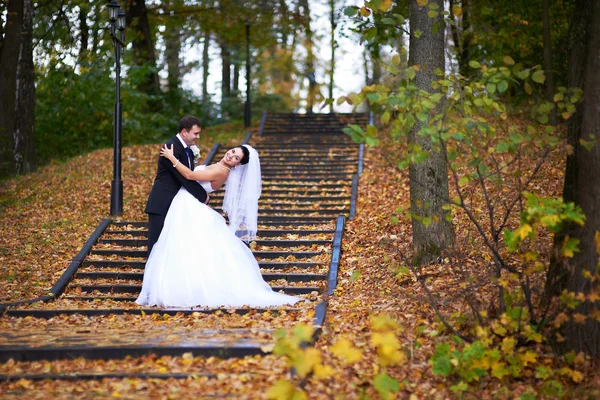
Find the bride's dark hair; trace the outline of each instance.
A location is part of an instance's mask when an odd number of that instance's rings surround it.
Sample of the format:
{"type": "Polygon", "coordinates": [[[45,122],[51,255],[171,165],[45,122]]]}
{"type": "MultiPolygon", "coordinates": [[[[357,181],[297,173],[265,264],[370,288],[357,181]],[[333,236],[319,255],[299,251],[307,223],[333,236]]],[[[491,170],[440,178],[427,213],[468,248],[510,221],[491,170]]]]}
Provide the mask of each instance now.
{"type": "Polygon", "coordinates": [[[248,163],[249,161],[249,155],[250,157],[249,151],[245,146],[241,145],[236,147],[242,148],[243,156],[240,161],[240,165],[244,165],[248,163]]]}

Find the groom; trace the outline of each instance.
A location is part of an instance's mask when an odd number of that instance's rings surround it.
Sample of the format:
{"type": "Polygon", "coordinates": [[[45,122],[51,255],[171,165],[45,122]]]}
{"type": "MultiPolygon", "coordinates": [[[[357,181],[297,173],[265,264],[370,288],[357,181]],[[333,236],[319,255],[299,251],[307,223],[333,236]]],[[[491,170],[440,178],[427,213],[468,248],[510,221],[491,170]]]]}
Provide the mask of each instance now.
{"type": "MultiPolygon", "coordinates": [[[[206,192],[196,181],[186,180],[173,166],[167,158],[159,156],[157,172],[145,209],[149,219],[148,242],[147,252],[149,256],[154,245],[157,241],[163,228],[166,215],[173,199],[182,186],[202,203],[208,203],[209,197],[206,192]]],[[[200,122],[196,117],[186,116],[181,119],[178,128],[178,134],[170,139],[166,144],[173,147],[175,157],[183,164],[194,170],[194,159],[190,146],[195,144],[201,133],[200,122]]]]}

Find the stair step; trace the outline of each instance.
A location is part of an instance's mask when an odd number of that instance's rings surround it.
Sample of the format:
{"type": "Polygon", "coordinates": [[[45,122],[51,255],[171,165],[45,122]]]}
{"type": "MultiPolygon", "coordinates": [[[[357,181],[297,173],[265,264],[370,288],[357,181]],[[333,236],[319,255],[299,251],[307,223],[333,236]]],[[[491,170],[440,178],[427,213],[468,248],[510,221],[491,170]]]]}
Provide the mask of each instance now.
{"type": "MultiPolygon", "coordinates": [[[[141,285],[121,285],[117,284],[111,285],[87,285],[73,284],[68,286],[71,291],[75,290],[88,293],[90,292],[109,293],[117,294],[119,293],[130,294],[134,293],[138,295],[141,289],[141,285]]],[[[322,292],[322,288],[314,286],[305,287],[285,286],[273,286],[272,290],[277,292],[282,291],[287,294],[307,294],[313,292],[313,291],[322,292]]],[[[67,294],[64,298],[75,298],[72,296],[67,294]]],[[[135,297],[134,299],[131,301],[135,301],[135,297]]]]}
{"type": "MultiPolygon", "coordinates": [[[[78,279],[109,279],[142,281],[143,279],[144,273],[140,272],[77,272],[75,278],[78,279]]],[[[288,273],[263,273],[262,276],[264,280],[268,282],[283,279],[289,282],[306,282],[324,280],[328,279],[326,274],[310,274],[288,273]]]]}
{"type": "MultiPolygon", "coordinates": [[[[268,258],[272,258],[293,256],[297,258],[308,258],[324,254],[326,253],[321,252],[297,251],[288,252],[267,251],[257,251],[252,253],[255,257],[268,258]]],[[[90,253],[91,255],[106,256],[135,257],[140,258],[144,258],[148,255],[146,250],[129,250],[107,249],[93,249],[90,253]]]]}

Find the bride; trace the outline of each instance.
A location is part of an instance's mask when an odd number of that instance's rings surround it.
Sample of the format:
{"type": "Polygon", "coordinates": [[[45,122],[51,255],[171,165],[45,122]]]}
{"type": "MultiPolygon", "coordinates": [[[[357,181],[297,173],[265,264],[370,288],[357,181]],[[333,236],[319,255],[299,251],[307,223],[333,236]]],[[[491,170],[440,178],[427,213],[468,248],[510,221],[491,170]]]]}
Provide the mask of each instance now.
{"type": "Polygon", "coordinates": [[[141,305],[155,305],[165,307],[215,307],[226,306],[237,307],[246,305],[260,307],[298,303],[299,298],[275,292],[262,278],[258,264],[249,248],[234,234],[238,230],[245,230],[244,240],[250,241],[257,236],[258,200],[261,190],[261,174],[258,153],[249,145],[238,146],[230,149],[218,163],[208,166],[200,165],[193,171],[181,164],[173,154],[173,150],[165,145],[161,150],[161,156],[168,158],[176,169],[187,179],[196,180],[210,194],[227,181],[222,209],[228,214],[229,226],[221,215],[208,206],[200,202],[182,187],[174,199],[166,216],[164,227],[148,258],[145,268],[141,293],[135,302],[141,305]]]}

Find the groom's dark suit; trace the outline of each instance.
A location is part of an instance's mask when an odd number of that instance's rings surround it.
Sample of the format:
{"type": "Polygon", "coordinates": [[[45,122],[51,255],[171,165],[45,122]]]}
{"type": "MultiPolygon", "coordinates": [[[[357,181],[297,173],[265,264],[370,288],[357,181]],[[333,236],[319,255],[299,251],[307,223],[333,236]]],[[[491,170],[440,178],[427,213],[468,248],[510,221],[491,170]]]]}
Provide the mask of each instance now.
{"type": "MultiPolygon", "coordinates": [[[[149,256],[153,246],[158,239],[163,228],[165,217],[173,199],[182,186],[191,194],[204,204],[207,198],[207,193],[197,182],[185,179],[173,166],[171,162],[165,157],[159,156],[158,161],[157,174],[150,193],[145,210],[148,215],[149,221],[148,246],[148,254],[149,256]]],[[[188,156],[184,147],[178,137],[174,136],[166,143],[169,147],[173,145],[174,156],[183,164],[188,167],[191,165],[193,170],[193,158],[188,156]]]]}

